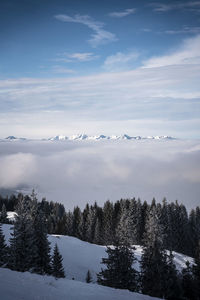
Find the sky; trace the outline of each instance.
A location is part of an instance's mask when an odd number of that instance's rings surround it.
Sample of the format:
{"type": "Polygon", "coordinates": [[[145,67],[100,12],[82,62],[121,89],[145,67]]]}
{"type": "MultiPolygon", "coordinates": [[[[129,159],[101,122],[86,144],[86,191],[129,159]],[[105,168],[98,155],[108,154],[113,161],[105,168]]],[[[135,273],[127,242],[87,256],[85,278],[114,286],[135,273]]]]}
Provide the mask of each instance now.
{"type": "Polygon", "coordinates": [[[79,133],[98,134],[161,135],[169,135],[181,138],[200,139],[200,82],[200,1],[167,1],[93,0],[17,0],[0,0],[0,138],[10,135],[39,138],[62,134],[66,135],[79,133]]]}

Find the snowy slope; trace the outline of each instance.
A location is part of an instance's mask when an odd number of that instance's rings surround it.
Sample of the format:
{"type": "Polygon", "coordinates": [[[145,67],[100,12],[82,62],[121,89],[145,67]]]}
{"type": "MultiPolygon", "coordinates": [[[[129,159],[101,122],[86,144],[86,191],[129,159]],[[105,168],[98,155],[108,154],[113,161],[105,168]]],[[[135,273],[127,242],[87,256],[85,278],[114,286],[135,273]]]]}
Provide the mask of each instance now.
{"type": "MultiPolygon", "coordinates": [[[[88,243],[80,240],[76,238],[68,236],[56,235],[49,235],[49,240],[53,249],[56,242],[63,257],[63,266],[64,266],[67,279],[73,279],[80,281],[85,282],[85,279],[87,271],[90,270],[93,280],[96,281],[96,274],[105,266],[101,264],[102,257],[106,257],[106,247],[88,243]]],[[[185,263],[188,259],[192,264],[193,259],[185,255],[174,252],[174,258],[178,271],[185,267],[185,263]]],[[[7,242],[8,242],[10,235],[10,229],[11,225],[3,225],[4,234],[5,234],[7,242]]],[[[135,254],[136,258],[140,261],[142,250],[140,246],[136,246],[135,254]]],[[[136,262],[135,267],[139,271],[139,264],[140,263],[136,262]]]]}
{"type": "Polygon", "coordinates": [[[143,295],[136,293],[132,293],[126,290],[122,290],[105,287],[95,284],[90,284],[79,282],[74,280],[62,279],[57,280],[50,276],[42,276],[26,272],[26,273],[17,272],[6,269],[0,268],[0,283],[1,299],[4,300],[62,300],[104,300],[153,300],[159,298],[154,298],[149,296],[143,295]]]}

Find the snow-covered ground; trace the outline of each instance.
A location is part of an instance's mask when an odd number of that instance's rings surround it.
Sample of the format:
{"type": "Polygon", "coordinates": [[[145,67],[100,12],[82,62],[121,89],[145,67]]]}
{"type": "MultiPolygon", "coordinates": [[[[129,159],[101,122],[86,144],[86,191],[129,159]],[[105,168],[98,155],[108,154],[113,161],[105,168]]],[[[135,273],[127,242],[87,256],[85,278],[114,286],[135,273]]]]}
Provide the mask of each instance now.
{"type": "Polygon", "coordinates": [[[69,280],[65,278],[56,280],[51,276],[43,276],[35,274],[27,273],[29,272],[24,273],[12,271],[8,269],[4,269],[0,268],[0,291],[2,300],[103,300],[153,300],[159,298],[153,298],[149,296],[143,295],[137,293],[133,293],[126,290],[113,289],[95,284],[89,284],[73,280],[69,280]]]}
{"type": "MultiPolygon", "coordinates": [[[[74,278],[75,280],[85,282],[86,274],[88,270],[90,270],[94,283],[96,280],[96,274],[105,266],[101,264],[102,257],[106,257],[106,247],[97,245],[82,241],[76,238],[68,236],[56,235],[49,235],[49,240],[51,243],[52,250],[56,242],[63,257],[63,264],[65,271],[67,280],[74,278]]],[[[174,252],[174,259],[178,270],[180,270],[184,267],[187,260],[191,263],[193,262],[193,259],[185,255],[174,252]]],[[[135,246],[135,255],[138,260],[135,264],[135,269],[139,270],[139,261],[141,257],[142,251],[141,246],[135,246]]],[[[4,233],[6,237],[6,241],[9,241],[12,225],[8,225],[4,224],[3,227],[4,233]]]]}
{"type": "Polygon", "coordinates": [[[15,220],[16,212],[10,211],[7,212],[7,217],[9,220],[10,221],[14,221],[15,220]]]}
{"type": "MultiPolygon", "coordinates": [[[[53,249],[56,242],[63,257],[63,264],[67,278],[57,280],[51,276],[43,276],[26,272],[24,273],[12,271],[8,269],[0,268],[0,288],[2,300],[59,300],[63,299],[76,300],[132,300],[151,300],[158,299],[136,293],[132,293],[126,290],[113,289],[95,284],[96,278],[96,274],[104,267],[101,263],[101,259],[106,256],[106,247],[88,243],[73,237],[57,235],[49,235],[49,240],[53,249]],[[89,269],[93,279],[93,283],[87,284],[85,281],[86,274],[89,269]]],[[[185,266],[185,262],[188,260],[192,263],[192,258],[186,256],[178,253],[174,253],[176,266],[180,270],[185,266]]],[[[13,226],[11,225],[4,224],[2,228],[8,244],[10,236],[13,226]]],[[[142,249],[140,246],[136,246],[135,254],[138,260],[140,260],[142,249]]],[[[139,270],[139,263],[137,262],[135,266],[139,270]]]]}
{"type": "MultiPolygon", "coordinates": [[[[90,270],[94,281],[96,280],[96,273],[100,271],[101,266],[100,262],[102,257],[106,255],[105,251],[106,247],[96,245],[85,242],[73,237],[57,235],[49,235],[49,239],[52,249],[56,242],[63,257],[63,264],[67,278],[57,280],[51,276],[43,276],[26,272],[25,273],[12,271],[8,269],[0,268],[0,288],[2,300],[59,300],[63,299],[76,300],[132,300],[151,300],[158,299],[125,290],[114,289],[98,285],[95,283],[87,284],[85,281],[87,271],[90,270]]],[[[9,243],[13,225],[4,224],[2,228],[6,238],[6,242],[9,243]]],[[[14,217],[12,213],[8,214],[9,219],[14,217]]]]}

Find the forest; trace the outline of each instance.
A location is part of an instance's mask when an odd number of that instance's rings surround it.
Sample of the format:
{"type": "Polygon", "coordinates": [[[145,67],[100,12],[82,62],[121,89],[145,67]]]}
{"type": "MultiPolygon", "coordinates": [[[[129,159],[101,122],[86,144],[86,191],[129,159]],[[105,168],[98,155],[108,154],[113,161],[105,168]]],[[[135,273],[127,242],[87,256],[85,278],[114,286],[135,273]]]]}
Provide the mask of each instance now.
{"type": "MultiPolygon", "coordinates": [[[[65,276],[62,264],[62,258],[56,245],[51,258],[50,247],[46,234],[59,234],[73,236],[88,242],[107,246],[107,257],[101,259],[104,266],[97,276],[97,283],[107,286],[135,291],[157,297],[168,299],[200,299],[200,208],[198,207],[188,212],[185,206],[177,201],[169,203],[164,198],[162,203],[157,203],[155,199],[149,204],[138,199],[122,199],[114,203],[107,200],[102,208],[95,203],[91,205],[87,204],[83,210],[76,206],[73,211],[66,211],[62,204],[43,199],[39,202],[34,191],[31,196],[19,194],[4,198],[0,196],[1,223],[9,223],[7,216],[7,211],[16,211],[17,214],[9,248],[5,243],[5,239],[1,229],[0,234],[0,265],[18,271],[30,271],[34,273],[52,275],[58,278],[65,276]],[[180,273],[176,268],[173,259],[173,251],[193,257],[195,262],[192,266],[187,261],[185,267],[180,273]],[[140,273],[134,269],[134,245],[142,245],[143,249],[140,264],[140,273]]],[[[88,272],[86,281],[90,283],[90,276],[88,272]]]]}

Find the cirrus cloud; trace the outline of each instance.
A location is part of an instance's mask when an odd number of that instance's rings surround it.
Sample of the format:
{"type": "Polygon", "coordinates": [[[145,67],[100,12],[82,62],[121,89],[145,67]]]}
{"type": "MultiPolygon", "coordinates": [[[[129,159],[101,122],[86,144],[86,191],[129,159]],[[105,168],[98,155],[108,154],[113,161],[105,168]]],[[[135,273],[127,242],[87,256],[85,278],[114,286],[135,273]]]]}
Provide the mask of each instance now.
{"type": "Polygon", "coordinates": [[[67,15],[59,14],[60,15],[56,15],[55,18],[63,22],[69,22],[82,24],[93,30],[94,33],[91,35],[91,39],[87,41],[91,44],[92,47],[96,47],[100,45],[112,42],[117,41],[116,35],[112,33],[103,29],[104,25],[104,23],[95,21],[89,16],[87,15],[80,15],[78,14],[73,17],[67,15]]]}

